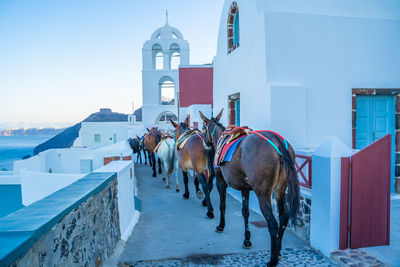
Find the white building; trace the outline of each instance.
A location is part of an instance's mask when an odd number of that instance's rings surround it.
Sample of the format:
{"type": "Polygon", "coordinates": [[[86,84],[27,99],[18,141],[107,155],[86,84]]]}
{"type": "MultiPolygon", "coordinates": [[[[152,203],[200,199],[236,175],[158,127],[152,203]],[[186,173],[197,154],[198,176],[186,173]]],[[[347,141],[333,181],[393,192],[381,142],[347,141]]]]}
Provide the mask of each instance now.
{"type": "Polygon", "coordinates": [[[96,148],[113,144],[123,141],[128,139],[128,121],[124,122],[116,121],[118,122],[83,122],[82,121],[78,139],[74,143],[74,147],[87,147],[96,148]]]}
{"type": "MultiPolygon", "coordinates": [[[[400,130],[400,122],[395,125],[395,102],[395,97],[400,95],[400,90],[394,89],[389,90],[380,88],[400,88],[400,2],[387,0],[357,0],[345,1],[325,0],[284,1],[278,0],[263,1],[253,0],[226,0],[223,7],[218,38],[217,54],[214,59],[214,80],[213,93],[214,113],[224,108],[222,123],[226,125],[232,123],[249,126],[255,129],[272,129],[282,134],[293,144],[296,150],[313,149],[319,145],[326,136],[337,135],[349,148],[362,148],[388,133],[392,133],[393,141],[392,151],[395,151],[395,131],[400,130]]],[[[399,167],[395,177],[400,177],[400,157],[397,157],[399,167]]],[[[397,147],[400,148],[400,134],[396,139],[397,147]]],[[[396,109],[400,110],[400,103],[396,109]]]]}
{"type": "Polygon", "coordinates": [[[181,64],[189,65],[189,43],[185,40],[179,30],[169,25],[167,20],[165,25],[154,32],[149,40],[145,42],[142,51],[143,64],[142,75],[143,104],[142,108],[142,121],[145,127],[168,123],[169,118],[177,120],[178,114],[178,108],[176,99],[178,95],[179,89],[178,66],[181,64]]]}

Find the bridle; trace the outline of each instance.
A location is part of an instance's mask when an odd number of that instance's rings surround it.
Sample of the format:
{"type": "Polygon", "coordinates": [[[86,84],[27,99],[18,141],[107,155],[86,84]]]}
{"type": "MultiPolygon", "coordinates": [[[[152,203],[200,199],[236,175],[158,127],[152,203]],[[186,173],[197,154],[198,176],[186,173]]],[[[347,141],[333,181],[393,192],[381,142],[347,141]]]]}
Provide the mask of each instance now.
{"type": "Polygon", "coordinates": [[[215,131],[218,125],[218,123],[216,123],[213,130],[211,134],[210,134],[207,125],[206,128],[206,133],[208,137],[209,140],[211,140],[211,144],[207,144],[204,137],[203,141],[203,145],[206,150],[210,150],[212,149],[214,145],[213,144],[213,139],[215,131]]]}

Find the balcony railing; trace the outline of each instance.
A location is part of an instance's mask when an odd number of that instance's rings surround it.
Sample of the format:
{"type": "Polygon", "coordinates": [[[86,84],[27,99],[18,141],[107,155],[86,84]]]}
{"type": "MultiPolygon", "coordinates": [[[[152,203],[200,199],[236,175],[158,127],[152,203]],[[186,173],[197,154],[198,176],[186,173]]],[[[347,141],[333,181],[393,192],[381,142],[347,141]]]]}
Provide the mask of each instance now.
{"type": "Polygon", "coordinates": [[[296,171],[298,175],[300,185],[306,188],[311,189],[312,187],[312,157],[298,154],[296,154],[296,159],[295,163],[296,171]]]}

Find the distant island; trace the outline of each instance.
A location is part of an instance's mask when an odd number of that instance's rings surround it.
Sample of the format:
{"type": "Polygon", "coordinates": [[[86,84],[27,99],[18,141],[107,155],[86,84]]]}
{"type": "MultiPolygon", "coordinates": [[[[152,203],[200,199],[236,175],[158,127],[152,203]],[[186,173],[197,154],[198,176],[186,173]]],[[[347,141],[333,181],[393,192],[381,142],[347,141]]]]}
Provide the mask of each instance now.
{"type": "MultiPolygon", "coordinates": [[[[73,143],[78,136],[79,135],[79,131],[81,127],[81,122],[76,124],[71,127],[65,129],[52,138],[34,148],[34,155],[49,149],[62,148],[68,148],[72,147],[73,143]]],[[[122,121],[126,121],[129,119],[127,114],[112,112],[111,109],[105,108],[101,108],[99,112],[94,113],[87,117],[83,122],[99,122],[122,121]]]]}
{"type": "Polygon", "coordinates": [[[64,131],[66,129],[64,128],[20,128],[18,129],[12,129],[0,130],[0,136],[53,136],[58,134],[64,131]]]}

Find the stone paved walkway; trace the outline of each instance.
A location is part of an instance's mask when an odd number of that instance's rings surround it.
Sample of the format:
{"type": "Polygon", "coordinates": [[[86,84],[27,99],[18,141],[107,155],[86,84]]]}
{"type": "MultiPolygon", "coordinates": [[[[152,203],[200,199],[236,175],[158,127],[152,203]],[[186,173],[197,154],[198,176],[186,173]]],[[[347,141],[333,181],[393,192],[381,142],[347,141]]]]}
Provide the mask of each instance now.
{"type": "MultiPolygon", "coordinates": [[[[216,218],[211,220],[206,218],[206,208],[202,207],[194,192],[193,180],[190,178],[189,188],[191,193],[189,201],[182,198],[182,192],[176,193],[174,184],[170,189],[165,189],[160,176],[152,179],[150,168],[146,166],[136,165],[136,171],[138,183],[139,197],[142,202],[142,214],[118,261],[120,266],[265,266],[269,258],[270,249],[268,232],[267,228],[258,228],[250,224],[252,248],[247,250],[242,248],[243,234],[243,219],[241,215],[241,204],[228,195],[227,199],[226,226],[224,233],[216,233],[215,229],[219,220],[219,199],[217,190],[214,188],[211,196],[214,207],[216,218]]],[[[306,243],[287,231],[283,239],[282,257],[279,266],[336,266],[327,258],[310,247],[306,243]]],[[[262,221],[263,217],[251,211],[249,221],[262,221]]],[[[183,190],[182,176],[180,176],[180,186],[183,190]]]]}

